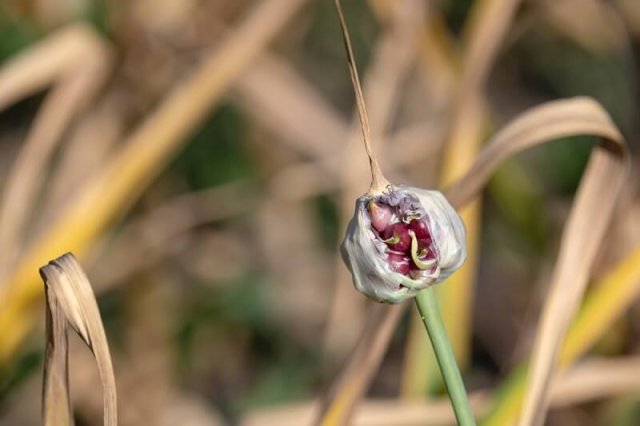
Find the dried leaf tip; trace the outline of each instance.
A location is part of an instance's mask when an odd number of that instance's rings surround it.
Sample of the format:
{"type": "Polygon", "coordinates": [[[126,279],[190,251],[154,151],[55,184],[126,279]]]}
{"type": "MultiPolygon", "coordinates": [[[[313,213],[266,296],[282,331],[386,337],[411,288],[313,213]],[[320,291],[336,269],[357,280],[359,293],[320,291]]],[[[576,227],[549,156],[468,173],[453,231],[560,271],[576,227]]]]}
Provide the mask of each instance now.
{"type": "Polygon", "coordinates": [[[46,303],[47,340],[43,381],[43,425],[54,426],[65,424],[72,424],[73,419],[69,397],[68,344],[67,334],[69,326],[76,331],[94,355],[103,389],[104,413],[104,426],[117,426],[117,408],[115,379],[107,341],[97,304],[88,279],[72,253],[67,253],[39,269],[45,285],[46,303]]]}
{"type": "Polygon", "coordinates": [[[356,103],[362,131],[364,144],[367,155],[369,159],[371,174],[371,184],[368,192],[372,195],[380,194],[389,186],[389,182],[383,174],[378,161],[372,148],[369,121],[363,94],[351,43],[345,19],[342,10],[340,0],[335,0],[335,5],[339,20],[346,51],[349,71],[356,98],[356,103]]]}

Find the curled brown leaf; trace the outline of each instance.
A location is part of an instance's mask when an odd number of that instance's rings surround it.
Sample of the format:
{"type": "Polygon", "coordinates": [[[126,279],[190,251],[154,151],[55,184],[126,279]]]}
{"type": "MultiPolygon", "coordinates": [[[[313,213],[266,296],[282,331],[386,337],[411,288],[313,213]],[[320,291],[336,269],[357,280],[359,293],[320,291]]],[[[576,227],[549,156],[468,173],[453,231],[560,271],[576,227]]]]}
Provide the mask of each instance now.
{"type": "Polygon", "coordinates": [[[68,345],[67,333],[69,326],[78,334],[94,355],[103,389],[104,426],[117,426],[117,406],[115,381],[109,348],[95,297],[88,279],[73,255],[69,253],[54,260],[39,270],[45,284],[47,323],[45,365],[43,380],[43,422],[45,426],[53,426],[73,424],[71,407],[69,398],[68,345]]]}

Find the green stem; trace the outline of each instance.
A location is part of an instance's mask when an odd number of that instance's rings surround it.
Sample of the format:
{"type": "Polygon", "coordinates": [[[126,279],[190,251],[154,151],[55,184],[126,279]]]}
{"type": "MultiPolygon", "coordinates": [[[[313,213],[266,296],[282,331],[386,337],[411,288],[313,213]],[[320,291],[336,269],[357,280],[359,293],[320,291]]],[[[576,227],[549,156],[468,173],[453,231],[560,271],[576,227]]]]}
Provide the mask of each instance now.
{"type": "Polygon", "coordinates": [[[416,297],[416,303],[427,331],[450,398],[457,422],[459,426],[475,426],[475,422],[467,396],[465,388],[439,311],[436,295],[434,287],[430,287],[418,293],[416,297]]]}

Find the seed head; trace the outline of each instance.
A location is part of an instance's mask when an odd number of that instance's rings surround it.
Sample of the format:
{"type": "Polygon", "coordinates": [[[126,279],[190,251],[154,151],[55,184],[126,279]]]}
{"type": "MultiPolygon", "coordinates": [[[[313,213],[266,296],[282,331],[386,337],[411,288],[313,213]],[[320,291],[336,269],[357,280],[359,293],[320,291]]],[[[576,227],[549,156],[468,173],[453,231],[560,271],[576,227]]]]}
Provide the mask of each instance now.
{"type": "Polygon", "coordinates": [[[460,217],[440,192],[401,185],[390,185],[381,193],[367,193],[356,200],[355,212],[341,247],[342,256],[353,277],[356,290],[379,302],[395,303],[414,296],[421,290],[429,286],[443,281],[462,265],[466,257],[465,230],[460,217]]]}

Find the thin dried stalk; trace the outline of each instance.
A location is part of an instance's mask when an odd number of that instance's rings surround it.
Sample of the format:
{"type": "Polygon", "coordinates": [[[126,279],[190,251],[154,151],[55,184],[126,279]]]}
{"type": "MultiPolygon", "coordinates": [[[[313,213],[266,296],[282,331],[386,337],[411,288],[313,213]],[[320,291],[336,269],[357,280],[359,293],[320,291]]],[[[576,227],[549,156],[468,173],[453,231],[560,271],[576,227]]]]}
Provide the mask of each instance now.
{"type": "Polygon", "coordinates": [[[233,88],[233,100],[257,122],[268,130],[278,135],[278,139],[289,144],[292,148],[304,154],[322,159],[331,153],[341,151],[348,132],[348,125],[330,103],[301,75],[276,54],[263,53],[250,68],[246,70],[233,88]]]}
{"type": "Polygon", "coordinates": [[[313,424],[323,426],[330,426],[348,424],[357,403],[372,380],[373,372],[377,370],[396,326],[407,304],[391,306],[379,304],[372,304],[367,317],[366,325],[359,340],[342,372],[335,380],[329,392],[325,397],[320,410],[319,416],[313,424]]]}
{"type": "Polygon", "coordinates": [[[246,213],[256,207],[255,197],[249,186],[241,182],[237,182],[177,196],[138,218],[130,221],[113,241],[109,243],[109,250],[100,261],[94,262],[95,256],[91,256],[90,263],[96,266],[89,268],[99,286],[95,291],[99,293],[127,280],[131,276],[158,263],[169,254],[175,251],[175,240],[180,236],[194,231],[196,227],[246,213]],[[110,265],[119,265],[115,269],[110,265]],[[240,192],[243,197],[237,197],[240,192]]]}
{"type": "MultiPolygon", "coordinates": [[[[312,197],[324,193],[335,191],[343,187],[343,181],[332,179],[324,179],[328,175],[336,175],[341,173],[344,163],[344,153],[340,150],[317,160],[301,163],[297,163],[282,169],[275,173],[271,181],[271,185],[274,196],[285,199],[294,200],[312,197]],[[296,182],[295,186],[291,186],[291,182],[296,182]]],[[[444,126],[439,122],[434,121],[407,126],[398,130],[385,138],[389,146],[395,147],[385,157],[385,168],[397,177],[402,172],[398,169],[410,169],[415,167],[424,166],[425,161],[432,159],[438,154],[438,142],[444,132],[444,126]]]]}
{"type": "Polygon", "coordinates": [[[51,262],[39,270],[45,284],[47,319],[47,344],[43,384],[43,422],[45,426],[73,425],[73,417],[69,397],[68,346],[67,330],[69,325],[76,332],[90,349],[94,355],[103,389],[104,426],[117,426],[117,403],[115,379],[107,341],[96,301],[88,279],[73,255],[69,253],[51,262]]]}
{"type": "MultiPolygon", "coordinates": [[[[305,198],[334,190],[342,183],[337,179],[325,179],[327,174],[340,174],[344,161],[344,140],[349,138],[349,126],[329,103],[304,78],[276,55],[263,53],[250,69],[246,70],[233,89],[233,101],[261,125],[287,143],[294,150],[314,158],[313,160],[294,164],[277,171],[272,179],[273,196],[289,199],[305,198]]],[[[388,137],[388,144],[397,148],[387,154],[385,166],[390,170],[418,163],[424,158],[435,155],[435,142],[444,128],[439,121],[425,124],[421,123],[397,131],[388,137]],[[415,141],[420,140],[422,146],[415,141]]]]}
{"type": "Polygon", "coordinates": [[[349,35],[347,27],[340,3],[340,0],[335,0],[335,5],[340,23],[343,39],[347,53],[347,59],[349,71],[355,93],[356,102],[358,114],[360,121],[362,134],[365,148],[369,161],[371,176],[371,183],[369,191],[373,193],[382,191],[389,183],[382,173],[381,169],[373,150],[371,140],[371,132],[369,124],[369,119],[362,89],[360,82],[349,35]]]}
{"type": "MultiPolygon", "coordinates": [[[[368,68],[365,83],[365,91],[368,101],[370,117],[372,141],[377,148],[386,142],[386,134],[392,114],[395,110],[399,97],[400,86],[416,57],[414,45],[417,41],[419,25],[413,19],[420,14],[415,12],[413,0],[404,0],[397,3],[391,26],[387,28],[375,47],[373,63],[368,68]]],[[[338,256],[336,260],[337,277],[325,337],[325,351],[340,355],[345,354],[345,349],[352,345],[364,324],[365,316],[362,296],[352,290],[350,274],[338,256]]],[[[361,152],[361,137],[357,136],[361,131],[361,127],[354,124],[340,163],[340,180],[342,191],[340,198],[340,222],[344,228],[352,214],[354,199],[361,195],[364,181],[367,171],[360,160],[361,152]]],[[[376,190],[373,186],[369,190],[376,190]]]]}
{"type": "MultiPolygon", "coordinates": [[[[626,172],[627,161],[624,141],[616,127],[598,103],[588,98],[575,98],[547,103],[526,112],[514,120],[495,136],[478,157],[468,173],[446,191],[446,196],[456,208],[460,208],[473,199],[484,186],[491,175],[503,161],[521,151],[563,137],[575,135],[591,134],[601,138],[602,142],[596,146],[582,179],[579,192],[569,215],[567,231],[563,233],[559,259],[555,269],[553,289],[561,283],[567,287],[564,295],[575,298],[586,280],[592,258],[590,250],[600,242],[598,238],[584,242],[594,237],[601,237],[615,201],[620,184],[626,172]],[[584,248],[588,250],[585,257],[584,248]]],[[[372,333],[363,336],[336,383],[344,383],[349,385],[335,386],[334,392],[329,395],[321,414],[332,413],[333,418],[344,422],[364,391],[377,367],[388,344],[391,333],[385,331],[386,341],[372,333]],[[377,344],[373,347],[372,340],[377,340],[377,344]]],[[[374,329],[384,323],[395,322],[399,319],[398,308],[384,307],[383,311],[372,317],[368,328],[374,329]]],[[[564,334],[563,323],[559,323],[548,331],[555,335],[564,334]]],[[[557,320],[571,319],[574,310],[569,310],[566,317],[557,320]]],[[[550,347],[552,359],[557,348],[550,347]]],[[[336,421],[328,424],[341,424],[336,421]]]]}
{"type": "Polygon", "coordinates": [[[83,66],[79,62],[87,56],[93,60],[95,56],[104,54],[105,48],[104,43],[91,28],[83,24],[75,24],[67,28],[52,34],[33,46],[27,51],[4,63],[0,72],[0,110],[3,110],[17,101],[44,89],[61,76],[73,74],[75,66],[83,66]]]}
{"type": "MultiPolygon", "coordinates": [[[[263,53],[250,69],[246,70],[234,87],[232,100],[262,126],[296,151],[312,157],[312,160],[294,164],[277,171],[272,179],[273,194],[279,198],[292,199],[306,198],[334,190],[341,185],[340,180],[324,178],[329,174],[340,175],[344,162],[344,140],[349,138],[350,126],[310,83],[302,76],[275,54],[263,53]]],[[[434,121],[426,124],[420,123],[397,131],[388,137],[388,145],[398,148],[388,153],[385,164],[389,171],[421,162],[425,158],[435,156],[435,142],[444,129],[443,124],[434,121]]],[[[374,107],[372,112],[376,113],[378,108],[374,107]]],[[[399,40],[393,44],[402,44],[399,40]]]]}
{"type": "Polygon", "coordinates": [[[76,195],[77,186],[74,182],[81,182],[91,177],[95,171],[104,165],[114,150],[116,142],[121,139],[125,125],[125,114],[122,102],[115,96],[107,94],[98,104],[82,116],[82,120],[75,126],[67,141],[61,148],[59,156],[59,162],[50,175],[45,189],[46,193],[40,220],[37,224],[37,230],[31,235],[27,244],[37,238],[52,222],[60,213],[68,201],[76,195]]]}
{"type": "MultiPolygon", "coordinates": [[[[629,356],[609,360],[589,359],[558,377],[551,388],[551,405],[555,408],[575,406],[583,403],[637,392],[640,387],[640,356],[629,356]]],[[[448,398],[437,398],[427,401],[400,401],[396,399],[368,399],[362,402],[362,406],[354,416],[352,425],[357,426],[373,426],[456,425],[448,398]]],[[[250,413],[240,424],[244,426],[294,426],[310,422],[316,408],[316,402],[304,402],[272,408],[260,409],[250,413]]],[[[476,392],[469,395],[474,414],[480,416],[487,413],[490,394],[483,392],[476,392]]]]}
{"type": "Polygon", "coordinates": [[[583,362],[566,372],[558,376],[552,385],[550,398],[552,407],[577,405],[584,402],[623,395],[629,393],[636,393],[640,387],[640,358],[635,356],[617,357],[613,359],[590,359],[583,362]]]}
{"type": "MultiPolygon", "coordinates": [[[[289,199],[305,198],[336,189],[341,184],[340,180],[324,178],[328,175],[340,175],[344,162],[344,141],[349,138],[350,126],[310,83],[275,54],[263,54],[235,85],[232,100],[264,128],[275,134],[295,151],[310,156],[312,160],[294,164],[277,171],[272,179],[273,196],[289,199]]],[[[389,153],[385,166],[390,170],[417,162],[423,158],[434,154],[433,145],[428,143],[418,151],[415,141],[427,138],[435,141],[442,127],[439,123],[430,123],[426,125],[421,123],[400,130],[388,137],[388,144],[398,148],[389,153]]],[[[376,113],[375,106],[371,112],[376,113]]]]}
{"type": "Polygon", "coordinates": [[[71,202],[57,223],[30,248],[8,280],[8,285],[0,299],[0,365],[10,358],[33,325],[33,314],[35,303],[42,293],[32,272],[45,260],[54,256],[62,247],[82,253],[119,213],[128,207],[160,171],[187,139],[191,131],[202,121],[238,75],[278,32],[307,0],[265,0],[253,9],[251,14],[230,32],[227,41],[208,56],[198,68],[163,101],[155,112],[128,138],[119,154],[99,174],[89,181],[80,194],[71,202]]]}

